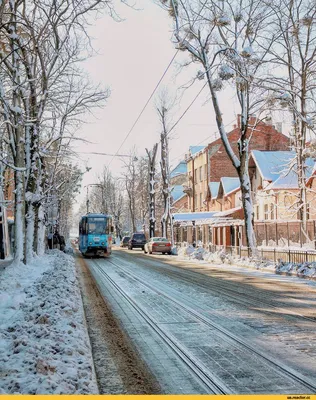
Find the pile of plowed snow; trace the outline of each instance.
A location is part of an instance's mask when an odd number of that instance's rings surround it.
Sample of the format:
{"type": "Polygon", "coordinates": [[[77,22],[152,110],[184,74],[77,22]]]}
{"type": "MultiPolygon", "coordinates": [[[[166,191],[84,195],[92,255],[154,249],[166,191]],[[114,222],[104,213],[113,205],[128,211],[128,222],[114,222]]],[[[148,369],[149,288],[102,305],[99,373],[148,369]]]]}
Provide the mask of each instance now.
{"type": "Polygon", "coordinates": [[[316,278],[316,262],[294,263],[286,263],[281,261],[276,264],[273,261],[265,259],[261,259],[259,256],[256,258],[241,257],[237,255],[232,255],[222,250],[215,252],[210,252],[200,246],[196,248],[191,245],[178,248],[178,257],[183,259],[196,260],[203,262],[206,262],[214,264],[226,264],[238,266],[246,266],[258,269],[268,269],[280,273],[284,272],[289,274],[312,279],[316,278]]]}
{"type": "Polygon", "coordinates": [[[294,263],[290,263],[280,262],[276,267],[276,272],[282,273],[288,273],[288,274],[300,276],[310,278],[316,278],[316,263],[314,262],[294,263]]]}
{"type": "Polygon", "coordinates": [[[76,276],[74,258],[57,250],[53,250],[43,257],[38,259],[30,266],[23,265],[8,267],[1,275],[0,289],[1,293],[0,318],[0,362],[2,366],[0,385],[0,393],[33,394],[94,394],[98,393],[97,385],[94,373],[89,340],[85,324],[81,297],[76,276]]]}

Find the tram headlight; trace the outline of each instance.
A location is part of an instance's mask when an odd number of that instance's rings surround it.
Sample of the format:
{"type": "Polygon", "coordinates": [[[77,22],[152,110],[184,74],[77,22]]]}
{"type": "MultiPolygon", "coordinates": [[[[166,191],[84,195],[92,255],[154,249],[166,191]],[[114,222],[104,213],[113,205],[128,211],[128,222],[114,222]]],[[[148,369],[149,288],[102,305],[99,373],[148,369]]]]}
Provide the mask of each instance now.
{"type": "Polygon", "coordinates": [[[91,242],[88,244],[92,245],[94,243],[91,242]]]}
{"type": "Polygon", "coordinates": [[[103,245],[106,243],[102,242],[102,246],[103,245]]]}

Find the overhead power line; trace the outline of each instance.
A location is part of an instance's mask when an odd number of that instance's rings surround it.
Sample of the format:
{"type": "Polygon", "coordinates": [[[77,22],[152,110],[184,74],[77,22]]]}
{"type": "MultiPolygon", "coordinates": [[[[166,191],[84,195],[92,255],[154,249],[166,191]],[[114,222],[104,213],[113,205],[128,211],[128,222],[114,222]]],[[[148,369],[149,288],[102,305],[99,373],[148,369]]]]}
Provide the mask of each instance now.
{"type": "MultiPolygon", "coordinates": [[[[75,153],[86,154],[100,155],[107,156],[112,156],[113,158],[114,154],[105,153],[101,152],[77,152],[75,153]]],[[[117,157],[130,157],[130,155],[122,154],[116,154],[117,157]]]]}
{"type": "MultiPolygon", "coordinates": [[[[172,64],[174,60],[179,52],[179,48],[177,50],[168,64],[168,65],[162,75],[144,106],[130,129],[119,147],[117,151],[110,161],[108,165],[108,169],[109,168],[113,160],[117,155],[117,154],[120,150],[130,135],[134,128],[138,122],[150,101],[155,93],[164,77],[172,64]]],[[[196,16],[192,23],[192,28],[199,17],[201,16],[201,12],[202,12],[208,0],[205,0],[199,12],[196,16]]],[[[188,35],[190,33],[186,33],[184,40],[188,35]]]]}
{"type": "Polygon", "coordinates": [[[205,82],[205,83],[199,91],[192,101],[189,105],[181,115],[179,118],[170,129],[167,134],[168,137],[172,131],[178,124],[191,107],[197,99],[202,92],[205,87],[207,84],[207,82],[205,82]]]}
{"type": "Polygon", "coordinates": [[[110,161],[108,165],[108,169],[109,168],[113,160],[119,154],[117,154],[120,150],[126,141],[141,117],[147,106],[155,93],[164,77],[172,64],[179,50],[174,54],[174,55],[168,65],[163,74],[156,85],[150,96],[146,102],[140,113],[133,124],[117,151],[110,161]]]}
{"type": "MultiPolygon", "coordinates": [[[[207,140],[208,139],[212,137],[213,137],[213,135],[219,131],[216,131],[218,130],[214,131],[212,135],[210,135],[202,140],[202,141],[196,144],[196,146],[200,145],[201,144],[207,140]]],[[[184,152],[182,153],[176,157],[171,160],[171,162],[172,162],[182,156],[186,154],[188,152],[184,152]]],[[[234,118],[233,120],[225,125],[225,128],[230,125],[236,120],[234,118]]]]}

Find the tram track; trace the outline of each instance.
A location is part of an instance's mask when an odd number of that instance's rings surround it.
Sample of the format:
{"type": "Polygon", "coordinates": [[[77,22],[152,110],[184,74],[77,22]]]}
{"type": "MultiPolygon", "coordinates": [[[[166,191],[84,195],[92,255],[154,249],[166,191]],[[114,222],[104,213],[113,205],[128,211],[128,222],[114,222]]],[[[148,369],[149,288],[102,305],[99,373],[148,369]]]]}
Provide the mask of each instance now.
{"type": "MultiPolygon", "coordinates": [[[[185,349],[175,338],[165,332],[159,326],[155,320],[126,293],[116,283],[101,267],[95,260],[93,260],[99,272],[111,285],[132,307],[148,324],[154,331],[173,351],[185,364],[191,371],[205,386],[210,394],[232,394],[228,387],[218,379],[210,374],[201,363],[200,363],[191,355],[185,349]]],[[[111,260],[106,260],[110,263],[114,264],[111,260]]]]}
{"type": "MultiPolygon", "coordinates": [[[[181,276],[169,266],[161,263],[160,267],[167,271],[169,277],[173,277],[179,280],[179,279],[191,285],[193,283],[198,287],[209,291],[210,290],[219,294],[240,304],[260,307],[265,306],[277,311],[282,311],[287,318],[293,318],[310,322],[316,325],[316,316],[314,317],[307,316],[276,305],[266,300],[266,296],[261,296],[258,300],[258,293],[252,294],[250,289],[247,287],[247,298],[241,298],[241,296],[245,296],[245,293],[239,290],[228,287],[228,284],[221,284],[217,280],[215,284],[209,279],[207,283],[202,283],[200,279],[200,273],[193,271],[188,271],[175,267],[176,268],[181,270],[181,276]]],[[[137,259],[144,263],[148,263],[148,260],[142,259],[143,257],[137,259]]],[[[154,263],[151,259],[149,263],[154,263]]]]}
{"type": "MultiPolygon", "coordinates": [[[[136,275],[109,259],[107,261],[121,271],[127,277],[160,296],[162,296],[170,302],[174,304],[196,320],[208,327],[214,329],[227,340],[230,341],[232,346],[239,346],[254,357],[260,358],[261,362],[266,363],[285,377],[302,386],[312,393],[316,392],[316,386],[308,379],[287,366],[281,363],[247,343],[242,339],[231,332],[215,323],[197,311],[196,310],[197,306],[192,299],[185,298],[183,294],[176,290],[168,287],[168,294],[162,289],[164,285],[160,285],[155,282],[155,287],[148,282],[148,277],[136,275]]],[[[187,365],[191,370],[211,391],[211,393],[223,394],[231,393],[229,388],[214,375],[209,376],[209,371],[193,356],[180,344],[176,338],[172,337],[161,328],[148,313],[142,308],[127,294],[122,290],[102,267],[94,259],[94,263],[98,270],[124,299],[130,303],[133,307],[146,321],[154,330],[177,354],[187,365]]]]}

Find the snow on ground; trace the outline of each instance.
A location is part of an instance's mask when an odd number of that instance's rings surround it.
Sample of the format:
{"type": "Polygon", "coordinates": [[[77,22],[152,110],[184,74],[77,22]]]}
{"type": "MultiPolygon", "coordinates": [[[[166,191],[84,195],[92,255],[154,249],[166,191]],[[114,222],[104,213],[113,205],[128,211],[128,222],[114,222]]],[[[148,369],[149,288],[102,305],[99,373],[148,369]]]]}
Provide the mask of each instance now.
{"type": "Polygon", "coordinates": [[[253,259],[246,257],[241,257],[228,254],[224,250],[216,252],[210,252],[201,247],[194,248],[192,245],[178,248],[178,258],[188,260],[198,261],[202,263],[210,263],[220,265],[232,265],[244,267],[250,267],[258,269],[262,269],[276,272],[277,273],[284,273],[301,277],[316,279],[316,262],[292,263],[286,263],[281,261],[276,264],[272,261],[259,258],[253,259]]]}
{"type": "Polygon", "coordinates": [[[31,394],[98,394],[97,384],[95,378],[88,334],[86,329],[81,297],[76,276],[75,264],[73,257],[57,250],[52,250],[41,258],[37,258],[32,265],[11,265],[0,273],[0,363],[2,367],[0,385],[0,393],[31,394]]]}

